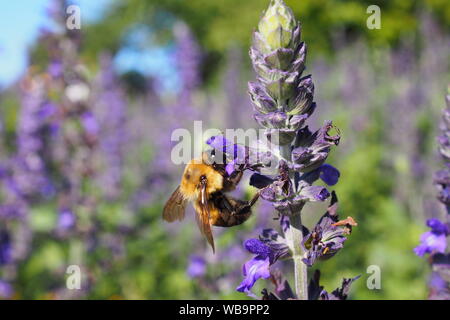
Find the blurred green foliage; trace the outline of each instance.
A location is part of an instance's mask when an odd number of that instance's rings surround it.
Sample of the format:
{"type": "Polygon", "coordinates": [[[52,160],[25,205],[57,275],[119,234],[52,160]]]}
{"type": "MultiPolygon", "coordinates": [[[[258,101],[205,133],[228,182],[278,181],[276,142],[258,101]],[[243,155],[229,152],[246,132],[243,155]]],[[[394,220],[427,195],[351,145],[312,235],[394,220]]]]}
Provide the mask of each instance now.
{"type": "MultiPolygon", "coordinates": [[[[267,6],[268,1],[254,0],[241,1],[237,0],[194,0],[190,1],[178,0],[126,0],[115,3],[102,21],[90,27],[87,33],[87,50],[92,53],[106,48],[117,49],[121,38],[130,26],[139,23],[148,24],[164,40],[171,34],[167,29],[175,18],[184,20],[192,29],[202,45],[207,51],[222,54],[232,45],[237,44],[248,49],[251,37],[251,31],[254,30],[263,11],[267,6]],[[109,37],[102,37],[105,33],[109,37]]],[[[368,45],[395,46],[401,38],[418,32],[417,17],[423,13],[432,13],[438,20],[443,28],[450,29],[450,3],[445,0],[344,0],[286,0],[288,4],[302,23],[304,39],[313,53],[331,53],[339,41],[358,38],[366,38],[368,45]],[[380,30],[369,30],[365,24],[369,15],[366,11],[369,5],[378,5],[381,10],[382,26],[380,30]]]]}

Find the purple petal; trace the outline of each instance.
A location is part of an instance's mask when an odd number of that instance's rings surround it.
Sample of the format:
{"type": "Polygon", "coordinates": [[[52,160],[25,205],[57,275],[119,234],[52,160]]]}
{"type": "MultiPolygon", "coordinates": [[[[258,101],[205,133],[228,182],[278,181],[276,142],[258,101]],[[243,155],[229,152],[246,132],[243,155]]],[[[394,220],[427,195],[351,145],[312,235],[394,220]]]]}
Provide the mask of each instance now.
{"type": "Polygon", "coordinates": [[[265,188],[266,187],[270,185],[274,180],[264,175],[262,175],[258,173],[254,173],[250,178],[250,182],[249,183],[250,185],[259,189],[265,188]]]}
{"type": "Polygon", "coordinates": [[[320,177],[327,185],[331,186],[336,185],[338,181],[340,176],[340,172],[334,167],[328,164],[323,164],[320,168],[320,177]]]}
{"type": "Polygon", "coordinates": [[[62,210],[59,214],[57,224],[59,229],[65,230],[69,230],[70,229],[75,225],[76,221],[75,215],[74,215],[72,211],[68,210],[62,210]]]}
{"type": "Polygon", "coordinates": [[[428,253],[437,252],[444,253],[446,249],[447,244],[446,237],[443,233],[438,235],[432,232],[433,231],[428,231],[422,235],[420,240],[421,244],[414,249],[414,251],[418,256],[422,256],[428,253]]]}
{"type": "Polygon", "coordinates": [[[269,258],[262,259],[262,258],[255,257],[255,258],[251,260],[244,264],[243,271],[245,277],[241,284],[235,289],[240,292],[244,292],[248,293],[252,288],[258,279],[267,279],[270,277],[270,273],[269,269],[270,265],[269,258]]]}
{"type": "Polygon", "coordinates": [[[249,239],[244,242],[244,246],[248,251],[252,253],[260,256],[263,258],[267,258],[270,254],[271,253],[270,248],[261,241],[257,239],[249,239]]]}
{"type": "Polygon", "coordinates": [[[426,225],[432,229],[431,231],[436,234],[448,234],[448,229],[447,225],[443,223],[439,220],[434,218],[430,219],[428,219],[426,225]]]}
{"type": "Polygon", "coordinates": [[[304,187],[300,192],[300,197],[311,201],[325,201],[330,195],[330,194],[326,188],[322,186],[307,186],[309,187],[304,187]]]}

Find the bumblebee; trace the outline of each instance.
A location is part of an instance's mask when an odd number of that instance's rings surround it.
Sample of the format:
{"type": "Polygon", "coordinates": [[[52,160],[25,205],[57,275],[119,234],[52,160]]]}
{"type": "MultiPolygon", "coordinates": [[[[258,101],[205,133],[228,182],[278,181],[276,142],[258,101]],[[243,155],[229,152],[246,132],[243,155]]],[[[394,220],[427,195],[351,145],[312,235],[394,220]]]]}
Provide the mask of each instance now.
{"type": "Polygon", "coordinates": [[[215,163],[211,158],[211,154],[204,152],[201,159],[193,159],[186,166],[180,184],[168,200],[163,210],[163,220],[170,222],[181,220],[185,217],[185,211],[188,201],[192,203],[196,213],[196,220],[200,231],[205,237],[212,248],[215,253],[214,237],[210,226],[231,227],[244,223],[252,214],[251,209],[259,197],[259,192],[249,201],[245,201],[233,198],[225,193],[235,190],[243,175],[243,170],[234,171],[230,176],[226,171],[224,165],[215,163]]]}

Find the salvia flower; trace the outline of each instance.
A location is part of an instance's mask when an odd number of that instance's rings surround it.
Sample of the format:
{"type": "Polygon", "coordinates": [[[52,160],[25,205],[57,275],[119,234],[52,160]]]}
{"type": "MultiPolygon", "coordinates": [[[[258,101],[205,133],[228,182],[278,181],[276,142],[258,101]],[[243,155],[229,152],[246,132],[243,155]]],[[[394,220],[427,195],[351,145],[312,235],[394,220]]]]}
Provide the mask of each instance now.
{"type": "Polygon", "coordinates": [[[298,131],[297,134],[292,152],[293,169],[297,171],[307,172],[315,169],[321,166],[327,158],[332,146],[339,144],[340,139],[339,135],[330,136],[329,133],[333,126],[331,121],[326,121],[323,127],[313,133],[306,127],[298,131]]]}
{"type": "Polygon", "coordinates": [[[279,233],[272,229],[264,229],[258,239],[250,239],[244,242],[244,247],[250,252],[256,255],[253,259],[244,264],[243,271],[244,279],[237,289],[237,291],[249,293],[255,282],[259,279],[266,279],[270,277],[270,266],[280,259],[289,257],[290,253],[288,246],[284,238],[278,234],[279,233]]]}
{"type": "Polygon", "coordinates": [[[420,245],[415,248],[414,251],[418,256],[423,256],[428,253],[438,252],[443,253],[445,252],[447,245],[447,240],[446,238],[449,233],[449,229],[448,226],[437,219],[427,219],[427,226],[432,229],[422,235],[420,241],[421,241],[420,245]]]}
{"type": "Polygon", "coordinates": [[[258,279],[268,279],[270,276],[270,272],[269,268],[281,257],[286,255],[288,251],[287,246],[278,241],[278,234],[273,230],[267,232],[268,238],[262,237],[263,241],[259,239],[250,239],[244,242],[244,247],[251,253],[256,255],[254,258],[244,264],[243,269],[244,280],[241,283],[235,290],[249,294],[251,289],[258,279]],[[271,233],[271,237],[277,239],[275,240],[268,237],[271,233]]]}
{"type": "Polygon", "coordinates": [[[255,283],[258,279],[266,279],[270,277],[270,273],[269,268],[273,259],[270,248],[258,239],[249,239],[244,243],[244,247],[250,252],[257,255],[254,258],[244,264],[243,269],[243,274],[245,278],[237,288],[237,291],[249,293],[251,289],[255,283]]]}
{"type": "MultiPolygon", "coordinates": [[[[314,202],[319,201],[325,201],[330,195],[329,191],[324,186],[314,186],[310,184],[315,181],[302,180],[298,182],[296,188],[289,177],[289,168],[287,163],[283,160],[279,164],[279,176],[273,180],[256,173],[251,178],[250,184],[258,188],[261,188],[260,194],[262,199],[271,202],[276,210],[281,214],[286,215],[290,215],[294,212],[303,208],[304,204],[310,201],[314,202]]],[[[337,174],[334,170],[332,175],[328,174],[333,170],[329,170],[324,175],[324,179],[333,183],[337,174]]],[[[321,171],[317,170],[317,178],[321,175],[321,171]]]]}
{"type": "Polygon", "coordinates": [[[342,248],[344,243],[347,239],[347,235],[351,234],[352,227],[357,225],[353,218],[349,217],[346,219],[339,221],[336,213],[337,207],[337,199],[333,193],[333,198],[329,208],[316,225],[311,232],[310,231],[303,240],[302,244],[306,250],[303,262],[309,266],[312,266],[317,259],[325,260],[335,255],[342,248]]]}

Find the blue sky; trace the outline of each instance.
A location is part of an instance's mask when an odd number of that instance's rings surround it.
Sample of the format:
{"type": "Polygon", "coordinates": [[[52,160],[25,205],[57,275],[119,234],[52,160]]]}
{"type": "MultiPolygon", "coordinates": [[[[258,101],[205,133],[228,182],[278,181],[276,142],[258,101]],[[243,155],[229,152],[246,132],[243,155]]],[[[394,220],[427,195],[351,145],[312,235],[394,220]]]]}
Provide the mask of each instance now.
{"type": "MultiPolygon", "coordinates": [[[[33,42],[36,38],[41,27],[51,26],[46,16],[46,8],[51,4],[50,0],[13,0],[11,1],[1,1],[0,10],[0,87],[4,87],[12,83],[19,78],[25,69],[27,62],[27,49],[33,42]]],[[[101,16],[102,10],[113,0],[78,0],[73,2],[80,6],[81,12],[82,23],[91,21],[101,16]]]]}

